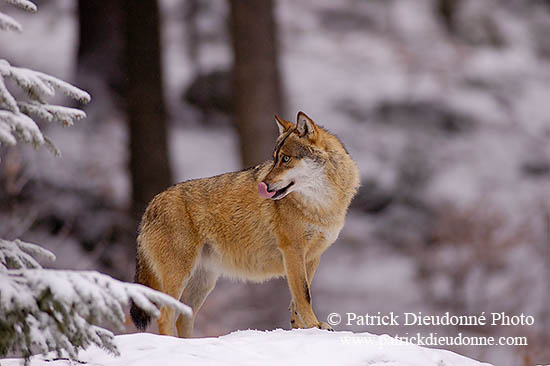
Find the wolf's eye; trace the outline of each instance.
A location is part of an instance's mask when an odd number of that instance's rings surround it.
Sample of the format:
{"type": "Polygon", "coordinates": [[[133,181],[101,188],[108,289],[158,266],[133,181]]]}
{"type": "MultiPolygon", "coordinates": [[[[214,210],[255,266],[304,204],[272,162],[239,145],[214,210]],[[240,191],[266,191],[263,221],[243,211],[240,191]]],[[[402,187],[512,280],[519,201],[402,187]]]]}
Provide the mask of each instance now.
{"type": "Polygon", "coordinates": [[[290,156],[284,155],[282,155],[282,160],[285,164],[286,163],[290,161],[290,156]]]}

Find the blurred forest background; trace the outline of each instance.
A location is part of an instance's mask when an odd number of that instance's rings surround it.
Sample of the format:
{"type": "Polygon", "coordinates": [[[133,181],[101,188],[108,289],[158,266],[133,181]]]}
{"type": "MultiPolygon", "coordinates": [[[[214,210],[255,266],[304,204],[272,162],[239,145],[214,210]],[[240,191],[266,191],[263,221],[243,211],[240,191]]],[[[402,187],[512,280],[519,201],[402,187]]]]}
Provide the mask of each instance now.
{"type": "MultiPolygon", "coordinates": [[[[239,169],[270,158],[276,135],[274,112],[292,121],[299,109],[341,137],[361,169],[362,185],[338,242],[324,254],[311,291],[319,319],[332,312],[347,313],[407,312],[467,314],[502,312],[535,316],[534,326],[438,327],[364,327],[339,325],[336,329],[400,335],[435,332],[441,335],[528,336],[529,346],[450,347],[464,354],[497,365],[528,365],[550,361],[550,13],[549,0],[276,0],[171,0],[149,1],[35,0],[41,11],[31,15],[1,3],[0,10],[19,19],[25,30],[23,34],[0,33],[0,54],[14,65],[43,71],[71,82],[93,94],[87,109],[88,118],[69,129],[40,125],[64,153],[62,158],[21,145],[11,148],[0,147],[0,237],[40,243],[57,254],[56,268],[97,269],[123,280],[133,280],[137,221],[151,197],[173,183],[239,169]]],[[[285,280],[249,285],[221,279],[199,314],[195,328],[196,336],[214,336],[240,329],[289,328],[287,307],[290,297],[285,280]]]]}

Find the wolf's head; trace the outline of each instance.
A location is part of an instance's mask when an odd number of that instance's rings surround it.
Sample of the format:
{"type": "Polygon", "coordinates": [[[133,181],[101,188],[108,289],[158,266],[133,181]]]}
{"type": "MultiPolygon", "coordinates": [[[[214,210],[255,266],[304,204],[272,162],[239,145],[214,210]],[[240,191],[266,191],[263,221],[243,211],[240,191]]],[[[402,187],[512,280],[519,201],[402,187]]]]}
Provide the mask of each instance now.
{"type": "Polygon", "coordinates": [[[329,154],[347,154],[343,146],[336,137],[317,125],[304,112],[298,112],[296,124],[282,119],[275,115],[280,134],[273,153],[273,162],[271,168],[263,180],[258,184],[258,192],[261,197],[276,200],[283,198],[292,192],[297,192],[315,201],[322,202],[330,195],[332,189],[325,171],[325,166],[330,158],[329,154]]]}

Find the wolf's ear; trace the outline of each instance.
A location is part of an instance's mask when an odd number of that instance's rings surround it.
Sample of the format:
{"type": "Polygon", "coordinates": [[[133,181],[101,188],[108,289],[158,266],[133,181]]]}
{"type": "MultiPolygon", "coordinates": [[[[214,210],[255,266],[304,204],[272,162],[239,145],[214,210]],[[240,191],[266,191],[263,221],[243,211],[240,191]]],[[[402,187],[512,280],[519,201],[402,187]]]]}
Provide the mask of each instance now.
{"type": "Polygon", "coordinates": [[[300,136],[304,137],[308,137],[310,139],[314,139],[317,135],[317,127],[311,118],[306,115],[305,113],[300,111],[297,116],[297,130],[300,136]]]}
{"type": "Polygon", "coordinates": [[[274,115],[275,120],[277,124],[279,131],[280,134],[282,134],[292,127],[294,126],[294,124],[281,118],[277,115],[274,115]]]}

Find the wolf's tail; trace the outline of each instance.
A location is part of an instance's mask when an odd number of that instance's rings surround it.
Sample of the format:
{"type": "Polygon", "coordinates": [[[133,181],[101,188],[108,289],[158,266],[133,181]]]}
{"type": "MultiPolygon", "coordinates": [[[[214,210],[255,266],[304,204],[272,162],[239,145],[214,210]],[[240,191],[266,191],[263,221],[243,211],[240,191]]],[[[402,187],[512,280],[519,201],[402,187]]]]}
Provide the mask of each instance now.
{"type": "MultiPolygon", "coordinates": [[[[136,267],[135,282],[141,284],[145,285],[149,287],[153,287],[152,284],[154,276],[149,266],[142,264],[143,258],[139,254],[139,250],[136,260],[136,267]]],[[[138,329],[142,331],[145,331],[151,320],[151,316],[142,309],[135,304],[132,299],[130,302],[130,315],[133,322],[138,329]]]]}

